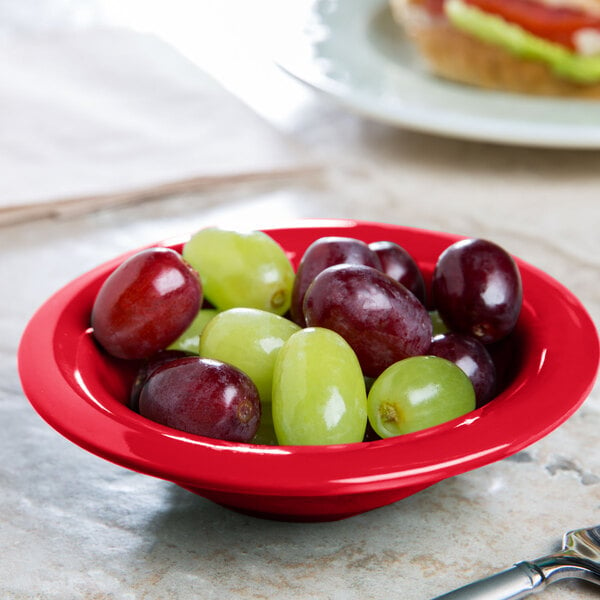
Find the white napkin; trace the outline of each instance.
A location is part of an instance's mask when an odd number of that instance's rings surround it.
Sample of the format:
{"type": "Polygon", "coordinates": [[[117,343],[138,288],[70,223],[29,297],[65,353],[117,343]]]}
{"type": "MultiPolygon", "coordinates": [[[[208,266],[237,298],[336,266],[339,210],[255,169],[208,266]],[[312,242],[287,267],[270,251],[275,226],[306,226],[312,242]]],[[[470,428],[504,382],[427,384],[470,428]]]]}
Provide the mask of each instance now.
{"type": "Polygon", "coordinates": [[[290,142],[216,82],[159,38],[127,29],[97,27],[67,31],[36,31],[0,38],[0,224],[72,210],[81,211],[155,195],[190,189],[214,180],[250,178],[301,171],[311,167],[308,153],[290,142]]]}

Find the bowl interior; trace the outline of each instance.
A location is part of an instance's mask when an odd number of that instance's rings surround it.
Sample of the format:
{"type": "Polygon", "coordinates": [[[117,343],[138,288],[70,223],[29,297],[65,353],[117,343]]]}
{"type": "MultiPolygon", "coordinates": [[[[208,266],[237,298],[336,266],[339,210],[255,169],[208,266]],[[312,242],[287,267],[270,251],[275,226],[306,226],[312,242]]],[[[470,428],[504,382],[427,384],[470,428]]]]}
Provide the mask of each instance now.
{"type": "MultiPolygon", "coordinates": [[[[237,444],[191,435],[153,423],[128,409],[126,402],[138,364],[108,357],[95,343],[88,323],[93,300],[104,279],[127,257],[123,255],[79,277],[49,299],[34,316],[23,335],[19,351],[19,368],[23,387],[32,405],[49,424],[75,443],[100,456],[134,470],[169,480],[223,504],[269,516],[307,520],[339,518],[389,503],[443,479],[515,453],[555,429],[577,409],[591,390],[598,367],[598,337],[594,324],[580,302],[558,282],[517,258],[523,280],[524,296],[523,308],[515,333],[491,349],[503,377],[503,390],[489,404],[463,417],[423,431],[386,440],[345,445],[296,447],[237,444]]],[[[397,242],[411,252],[428,280],[439,254],[459,236],[393,225],[340,220],[297,221],[284,227],[266,230],[285,249],[295,267],[308,244],[325,235],[344,235],[371,242],[385,239],[397,242]]],[[[179,250],[184,240],[161,243],[179,250]]]]}

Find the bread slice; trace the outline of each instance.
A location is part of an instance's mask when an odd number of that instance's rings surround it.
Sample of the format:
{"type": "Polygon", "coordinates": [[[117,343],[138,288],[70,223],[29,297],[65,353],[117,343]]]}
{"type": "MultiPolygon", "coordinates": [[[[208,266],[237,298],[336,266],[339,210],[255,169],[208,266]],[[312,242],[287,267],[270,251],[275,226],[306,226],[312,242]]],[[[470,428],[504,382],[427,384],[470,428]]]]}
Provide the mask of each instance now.
{"type": "Polygon", "coordinates": [[[447,79],[483,88],[528,94],[552,96],[562,96],[595,99],[600,98],[600,83],[583,85],[560,78],[544,63],[515,56],[504,48],[481,41],[455,28],[443,15],[435,16],[429,15],[418,0],[389,0],[391,10],[394,18],[402,27],[433,73],[447,79]]]}

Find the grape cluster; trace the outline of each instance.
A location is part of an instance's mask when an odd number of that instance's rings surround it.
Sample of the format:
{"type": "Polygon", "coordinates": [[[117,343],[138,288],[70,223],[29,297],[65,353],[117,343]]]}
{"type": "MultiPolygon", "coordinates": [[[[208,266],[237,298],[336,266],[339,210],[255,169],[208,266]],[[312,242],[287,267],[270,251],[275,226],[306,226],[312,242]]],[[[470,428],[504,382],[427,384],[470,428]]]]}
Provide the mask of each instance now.
{"type": "Polygon", "coordinates": [[[101,287],[92,308],[91,323],[95,339],[106,352],[123,359],[142,361],[129,397],[129,407],[157,423],[197,435],[238,442],[293,445],[351,443],[390,437],[427,428],[457,418],[490,401],[498,393],[500,382],[490,348],[513,332],[521,310],[522,288],[519,270],[513,258],[501,247],[484,239],[466,239],[451,245],[439,256],[428,287],[415,259],[397,243],[389,241],[366,242],[348,237],[322,237],[313,242],[302,255],[296,272],[282,247],[263,231],[240,232],[214,227],[200,230],[183,246],[182,254],[167,248],[150,248],[133,255],[110,274],[101,287]]]}

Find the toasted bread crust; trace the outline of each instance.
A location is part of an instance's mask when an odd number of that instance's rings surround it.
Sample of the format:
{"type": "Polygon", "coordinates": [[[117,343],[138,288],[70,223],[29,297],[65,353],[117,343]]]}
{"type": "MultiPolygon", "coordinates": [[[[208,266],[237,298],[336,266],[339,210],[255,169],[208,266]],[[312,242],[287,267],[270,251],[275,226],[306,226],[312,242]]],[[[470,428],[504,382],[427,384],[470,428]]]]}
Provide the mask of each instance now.
{"type": "Polygon", "coordinates": [[[431,71],[438,76],[455,81],[484,88],[536,95],[576,97],[594,99],[600,99],[600,83],[585,85],[575,83],[559,77],[544,63],[515,56],[503,48],[486,43],[457,30],[443,17],[436,18],[430,17],[420,5],[419,0],[389,0],[392,14],[423,57],[431,71]]]}

